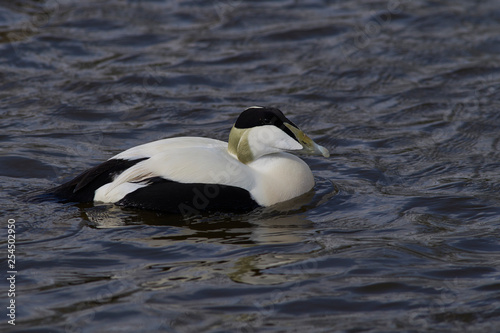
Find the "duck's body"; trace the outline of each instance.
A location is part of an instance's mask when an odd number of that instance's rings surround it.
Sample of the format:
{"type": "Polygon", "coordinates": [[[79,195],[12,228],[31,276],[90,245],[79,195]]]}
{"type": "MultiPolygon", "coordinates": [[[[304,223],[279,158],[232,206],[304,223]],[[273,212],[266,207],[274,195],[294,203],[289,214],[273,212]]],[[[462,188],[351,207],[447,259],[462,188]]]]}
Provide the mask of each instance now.
{"type": "Polygon", "coordinates": [[[71,181],[54,189],[52,193],[69,201],[95,201],[155,210],[179,213],[195,213],[206,210],[242,211],[252,209],[259,206],[269,206],[294,198],[311,190],[314,185],[313,175],[306,163],[296,156],[285,151],[297,150],[329,156],[327,150],[317,145],[294,125],[277,109],[253,107],[246,110],[238,119],[231,132],[229,143],[209,138],[187,137],[164,139],[131,148],[113,157],[106,162],[85,172],[71,181]]]}

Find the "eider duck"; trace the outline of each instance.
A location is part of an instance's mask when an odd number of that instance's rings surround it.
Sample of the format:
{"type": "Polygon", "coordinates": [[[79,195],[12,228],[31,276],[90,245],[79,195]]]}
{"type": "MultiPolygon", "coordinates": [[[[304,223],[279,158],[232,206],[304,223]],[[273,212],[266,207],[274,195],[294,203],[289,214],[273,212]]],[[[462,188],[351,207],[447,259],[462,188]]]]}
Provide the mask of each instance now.
{"type": "Polygon", "coordinates": [[[84,172],[72,180],[49,191],[50,194],[67,202],[95,202],[112,203],[122,206],[139,208],[172,213],[197,214],[203,211],[249,211],[260,206],[266,207],[295,198],[311,190],[315,183],[311,170],[305,162],[289,152],[324,156],[330,157],[327,149],[315,143],[277,108],[254,106],[241,112],[230,132],[228,143],[215,139],[195,137],[183,137],[163,139],[134,147],[115,155],[105,162],[84,172]]]}

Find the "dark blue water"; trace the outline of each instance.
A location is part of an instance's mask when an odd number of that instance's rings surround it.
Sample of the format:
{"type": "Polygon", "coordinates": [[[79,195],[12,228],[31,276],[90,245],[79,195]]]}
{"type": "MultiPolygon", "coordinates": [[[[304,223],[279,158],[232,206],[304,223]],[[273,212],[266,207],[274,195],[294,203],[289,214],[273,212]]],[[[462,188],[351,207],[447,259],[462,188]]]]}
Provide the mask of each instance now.
{"type": "Polygon", "coordinates": [[[0,327],[2,331],[49,332],[497,332],[500,323],[500,4],[496,1],[427,1],[407,0],[373,1],[120,1],[29,0],[0,2],[0,179],[2,270],[0,327]],[[330,159],[305,157],[317,180],[316,191],[302,202],[241,215],[217,214],[188,218],[114,207],[29,201],[31,196],[63,181],[127,148],[161,138],[190,135],[226,139],[236,116],[251,104],[276,106],[332,153],[330,159]],[[16,296],[8,297],[8,219],[16,220],[16,296]],[[16,300],[15,327],[7,323],[10,298],[16,300]]]}

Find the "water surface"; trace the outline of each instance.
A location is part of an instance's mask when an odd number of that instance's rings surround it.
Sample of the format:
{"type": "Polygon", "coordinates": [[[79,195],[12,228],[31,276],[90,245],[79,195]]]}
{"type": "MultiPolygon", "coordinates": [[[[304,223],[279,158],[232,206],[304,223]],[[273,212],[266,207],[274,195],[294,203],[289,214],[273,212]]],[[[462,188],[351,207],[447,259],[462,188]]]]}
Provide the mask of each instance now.
{"type": "MultiPolygon", "coordinates": [[[[500,66],[500,5],[495,1],[234,1],[23,1],[3,2],[0,6],[0,175],[3,216],[2,248],[6,247],[7,218],[16,219],[17,294],[16,327],[8,325],[2,313],[1,330],[32,332],[461,332],[495,332],[500,324],[500,66]],[[290,206],[258,210],[245,215],[213,214],[186,219],[105,205],[98,206],[29,201],[30,196],[63,181],[127,148],[161,138],[190,135],[226,139],[237,114],[250,105],[275,105],[333,154],[329,159],[304,156],[317,180],[315,192],[290,206]]],[[[7,305],[6,280],[2,278],[2,309],[7,305]]]]}

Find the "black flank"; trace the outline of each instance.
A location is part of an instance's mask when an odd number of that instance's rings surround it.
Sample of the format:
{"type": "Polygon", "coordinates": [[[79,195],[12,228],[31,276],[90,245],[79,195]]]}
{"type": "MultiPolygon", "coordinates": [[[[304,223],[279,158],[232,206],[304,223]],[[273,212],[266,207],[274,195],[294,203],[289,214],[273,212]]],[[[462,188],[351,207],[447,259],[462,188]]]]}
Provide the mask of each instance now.
{"type": "Polygon", "coordinates": [[[95,191],[102,186],[113,181],[114,177],[141,161],[148,159],[147,158],[134,159],[136,160],[111,159],[88,170],[77,176],[77,177],[70,181],[47,191],[46,195],[51,195],[68,202],[90,202],[94,200],[95,191]]]}
{"type": "Polygon", "coordinates": [[[123,206],[152,210],[171,213],[192,214],[197,214],[203,211],[208,211],[245,212],[253,210],[259,206],[252,198],[249,192],[241,188],[227,185],[195,183],[181,183],[159,177],[153,177],[140,183],[148,182],[146,186],[130,193],[116,204],[123,206]]]}

